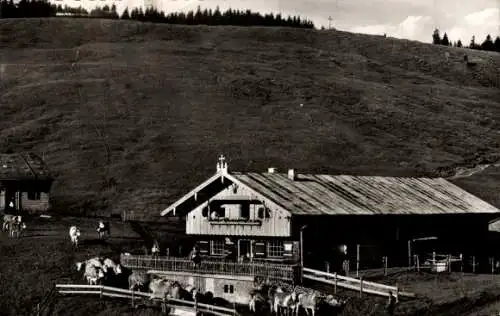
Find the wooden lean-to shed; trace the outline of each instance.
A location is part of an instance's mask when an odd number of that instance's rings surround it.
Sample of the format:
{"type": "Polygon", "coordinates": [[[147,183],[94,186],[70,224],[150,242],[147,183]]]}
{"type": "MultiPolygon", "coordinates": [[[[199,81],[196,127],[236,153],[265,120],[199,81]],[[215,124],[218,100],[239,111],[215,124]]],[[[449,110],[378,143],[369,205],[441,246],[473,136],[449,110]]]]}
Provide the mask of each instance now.
{"type": "Polygon", "coordinates": [[[7,214],[21,214],[24,212],[44,212],[50,209],[50,190],[52,185],[53,179],[45,163],[38,155],[29,152],[26,153],[0,154],[0,211],[7,214]]]}

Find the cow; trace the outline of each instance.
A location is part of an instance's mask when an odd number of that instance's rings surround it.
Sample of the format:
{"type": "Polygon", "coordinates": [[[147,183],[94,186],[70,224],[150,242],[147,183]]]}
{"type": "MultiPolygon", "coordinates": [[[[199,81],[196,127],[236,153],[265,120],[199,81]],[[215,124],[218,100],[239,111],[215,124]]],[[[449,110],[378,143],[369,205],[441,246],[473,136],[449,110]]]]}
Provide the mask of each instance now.
{"type": "Polygon", "coordinates": [[[107,233],[108,237],[110,234],[110,226],[109,222],[105,221],[99,221],[98,228],[97,226],[98,239],[103,239],[107,233]]]}
{"type": "Polygon", "coordinates": [[[17,222],[17,223],[21,223],[22,221],[22,219],[20,215],[5,214],[3,218],[3,225],[2,227],[3,231],[8,231],[9,224],[17,222]]]}
{"type": "Polygon", "coordinates": [[[129,289],[133,291],[137,288],[139,288],[139,289],[143,288],[148,284],[149,280],[149,275],[145,273],[140,273],[135,271],[129,275],[128,279],[129,289]]]}
{"type": "Polygon", "coordinates": [[[103,270],[92,265],[86,265],[85,270],[84,277],[90,285],[97,285],[100,280],[105,277],[103,270]]]}
{"type": "Polygon", "coordinates": [[[286,315],[292,310],[292,314],[296,309],[296,305],[298,302],[298,298],[295,289],[290,293],[286,293],[282,288],[278,287],[273,291],[272,300],[272,312],[276,313],[276,315],[280,315],[280,310],[284,309],[285,316],[286,315]]]}
{"type": "Polygon", "coordinates": [[[265,302],[265,298],[264,297],[260,292],[256,291],[252,291],[250,294],[249,306],[248,304],[248,306],[250,311],[255,313],[258,309],[260,312],[261,307],[263,306],[265,302]]]}
{"type": "Polygon", "coordinates": [[[168,296],[171,296],[171,289],[174,285],[174,281],[167,280],[159,278],[154,278],[156,279],[151,280],[149,284],[149,291],[152,293],[150,297],[151,300],[156,299],[162,299],[168,296]]]}
{"type": "MultiPolygon", "coordinates": [[[[98,257],[96,257],[80,262],[76,262],[76,267],[77,271],[81,271],[82,270],[86,271],[87,267],[92,267],[101,269],[105,273],[107,272],[105,267],[102,262],[102,258],[98,257]]],[[[85,280],[85,273],[84,271],[83,277],[85,280]]]]}
{"type": "Polygon", "coordinates": [[[22,233],[27,227],[25,223],[23,222],[19,222],[15,221],[8,224],[9,236],[10,237],[14,237],[19,238],[22,233]]]}
{"type": "Polygon", "coordinates": [[[312,316],[315,316],[315,314],[319,306],[323,301],[320,296],[318,292],[314,291],[311,293],[302,293],[298,295],[298,302],[295,307],[296,308],[295,312],[297,316],[300,308],[301,306],[309,316],[310,315],[309,310],[313,311],[312,312],[312,316]]]}
{"type": "Polygon", "coordinates": [[[78,242],[80,234],[80,231],[78,227],[76,226],[71,226],[69,232],[70,239],[72,244],[75,248],[78,248],[78,242]]]}

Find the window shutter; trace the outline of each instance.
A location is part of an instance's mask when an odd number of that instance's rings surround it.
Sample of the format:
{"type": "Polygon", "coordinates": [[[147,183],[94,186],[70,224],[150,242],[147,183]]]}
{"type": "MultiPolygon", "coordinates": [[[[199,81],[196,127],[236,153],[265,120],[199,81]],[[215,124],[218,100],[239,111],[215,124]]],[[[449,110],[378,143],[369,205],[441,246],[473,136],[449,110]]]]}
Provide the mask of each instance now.
{"type": "Polygon", "coordinates": [[[199,248],[201,256],[202,255],[207,255],[209,254],[210,246],[208,241],[198,241],[197,244],[199,248]]]}
{"type": "Polygon", "coordinates": [[[294,261],[299,261],[300,259],[300,242],[298,241],[293,241],[293,245],[292,258],[294,261]]]}
{"type": "Polygon", "coordinates": [[[265,242],[257,241],[256,241],[252,244],[254,244],[253,253],[254,257],[261,258],[266,256],[266,246],[265,242]]]}

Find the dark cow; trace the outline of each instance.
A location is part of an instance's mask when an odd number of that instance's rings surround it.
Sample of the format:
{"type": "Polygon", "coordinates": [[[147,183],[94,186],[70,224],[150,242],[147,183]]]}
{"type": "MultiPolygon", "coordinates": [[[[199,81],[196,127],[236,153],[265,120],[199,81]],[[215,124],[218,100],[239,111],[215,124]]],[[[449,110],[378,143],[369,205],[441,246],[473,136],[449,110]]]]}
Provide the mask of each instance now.
{"type": "Polygon", "coordinates": [[[105,221],[99,221],[98,228],[97,227],[98,237],[99,239],[103,239],[106,233],[109,237],[110,233],[110,226],[109,222],[105,221]]]}

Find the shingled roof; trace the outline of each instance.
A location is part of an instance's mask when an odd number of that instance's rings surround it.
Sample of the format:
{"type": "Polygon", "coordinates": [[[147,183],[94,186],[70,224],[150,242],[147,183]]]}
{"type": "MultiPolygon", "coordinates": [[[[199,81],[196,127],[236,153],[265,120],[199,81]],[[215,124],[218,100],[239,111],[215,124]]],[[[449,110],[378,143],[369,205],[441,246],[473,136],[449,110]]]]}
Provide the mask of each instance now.
{"type": "Polygon", "coordinates": [[[312,174],[298,174],[296,179],[290,179],[287,174],[273,173],[259,173],[219,172],[169,207],[161,212],[162,216],[172,211],[175,213],[175,208],[186,201],[192,199],[196,192],[201,192],[212,183],[222,177],[238,185],[246,187],[259,198],[266,199],[273,202],[293,215],[382,215],[397,214],[401,215],[434,214],[474,214],[486,213],[500,215],[500,210],[443,178],[414,178],[312,174]]]}
{"type": "Polygon", "coordinates": [[[43,160],[34,153],[29,152],[27,153],[0,154],[0,180],[51,180],[52,178],[43,160]]]}
{"type": "Polygon", "coordinates": [[[494,213],[500,214],[500,210],[461,188],[442,178],[413,178],[369,176],[298,174],[297,180],[290,180],[286,174],[270,173],[230,173],[235,179],[277,203],[295,215],[364,215],[387,214],[437,214],[494,213]]]}

